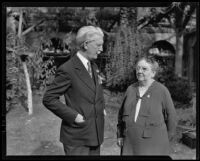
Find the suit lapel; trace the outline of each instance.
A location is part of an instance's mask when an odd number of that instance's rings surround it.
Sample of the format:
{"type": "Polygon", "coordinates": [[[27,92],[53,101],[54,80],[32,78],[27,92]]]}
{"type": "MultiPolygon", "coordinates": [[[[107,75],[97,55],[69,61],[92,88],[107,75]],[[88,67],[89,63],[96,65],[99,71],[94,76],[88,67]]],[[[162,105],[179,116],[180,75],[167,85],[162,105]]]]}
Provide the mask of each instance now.
{"type": "Polygon", "coordinates": [[[95,85],[93,80],[90,76],[88,72],[85,68],[83,64],[79,58],[75,55],[72,59],[73,64],[75,69],[76,74],[77,74],[81,81],[83,81],[83,83],[85,83],[89,89],[91,89],[94,93],[95,91],[95,85]]]}
{"type": "Polygon", "coordinates": [[[91,65],[92,63],[92,70],[94,79],[93,77],[94,81],[95,84],[97,88],[98,85],[98,76],[96,70],[97,70],[96,67],[92,61],[91,65]]]}
{"type": "Polygon", "coordinates": [[[99,89],[100,87],[98,79],[99,79],[96,71],[97,69],[96,64],[95,66],[92,62],[92,66],[94,79],[96,91],[95,101],[96,100],[99,98],[99,95],[100,93],[99,94],[100,90],[99,89]]]}

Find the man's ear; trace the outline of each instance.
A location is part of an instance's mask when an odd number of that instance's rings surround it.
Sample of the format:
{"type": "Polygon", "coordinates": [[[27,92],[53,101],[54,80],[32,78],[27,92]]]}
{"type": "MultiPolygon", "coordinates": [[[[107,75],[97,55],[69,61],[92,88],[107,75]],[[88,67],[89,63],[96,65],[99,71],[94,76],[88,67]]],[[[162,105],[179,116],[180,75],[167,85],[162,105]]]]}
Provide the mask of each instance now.
{"type": "Polygon", "coordinates": [[[87,48],[87,43],[85,42],[83,43],[83,47],[86,51],[88,47],[87,48]]]}

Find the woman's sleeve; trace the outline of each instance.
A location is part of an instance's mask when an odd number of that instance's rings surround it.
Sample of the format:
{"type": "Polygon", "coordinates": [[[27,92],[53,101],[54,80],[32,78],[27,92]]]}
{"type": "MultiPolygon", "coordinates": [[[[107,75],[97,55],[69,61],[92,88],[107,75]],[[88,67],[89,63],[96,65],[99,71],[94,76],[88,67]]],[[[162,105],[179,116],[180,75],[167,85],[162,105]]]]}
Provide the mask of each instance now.
{"type": "Polygon", "coordinates": [[[166,89],[164,93],[165,93],[164,96],[164,108],[166,116],[166,119],[165,117],[168,132],[170,140],[176,133],[176,127],[177,123],[176,112],[173,102],[173,101],[169,92],[167,88],[164,89],[166,89]]]}
{"type": "Polygon", "coordinates": [[[118,117],[117,130],[117,138],[120,138],[125,137],[123,135],[125,127],[125,122],[123,120],[124,107],[126,100],[127,96],[127,92],[126,92],[122,103],[118,113],[118,117]]]}

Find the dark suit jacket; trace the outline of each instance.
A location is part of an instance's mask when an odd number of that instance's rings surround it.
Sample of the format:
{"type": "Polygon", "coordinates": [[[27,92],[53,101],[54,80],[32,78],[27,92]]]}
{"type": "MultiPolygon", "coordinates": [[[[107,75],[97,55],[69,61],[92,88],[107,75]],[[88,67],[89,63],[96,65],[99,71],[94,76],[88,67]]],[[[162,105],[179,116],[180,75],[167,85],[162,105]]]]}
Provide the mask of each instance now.
{"type": "Polygon", "coordinates": [[[104,115],[103,111],[105,107],[105,104],[103,96],[103,91],[100,84],[98,82],[98,77],[96,72],[97,68],[96,64],[92,63],[91,65],[93,70],[94,81],[90,76],[79,58],[75,55],[68,61],[59,67],[56,73],[54,81],[48,87],[45,93],[43,99],[43,105],[56,115],[62,119],[61,129],[60,134],[60,141],[67,145],[83,145],[94,146],[99,145],[103,142],[104,126],[104,115]],[[86,121],[83,123],[74,123],[75,119],[78,113],[82,114],[86,121]],[[62,103],[58,97],[64,95],[66,104],[62,103]]]}

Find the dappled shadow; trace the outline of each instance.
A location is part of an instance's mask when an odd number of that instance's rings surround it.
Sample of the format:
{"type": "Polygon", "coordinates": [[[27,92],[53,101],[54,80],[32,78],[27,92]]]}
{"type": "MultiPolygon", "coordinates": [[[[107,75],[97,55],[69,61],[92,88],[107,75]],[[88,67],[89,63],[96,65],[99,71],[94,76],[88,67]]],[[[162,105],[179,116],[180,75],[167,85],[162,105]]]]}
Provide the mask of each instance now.
{"type": "Polygon", "coordinates": [[[48,141],[41,141],[40,144],[40,146],[38,147],[33,151],[31,155],[64,155],[64,152],[62,146],[59,146],[52,143],[54,142],[48,141]]]}
{"type": "MultiPolygon", "coordinates": [[[[26,111],[21,107],[16,108],[12,110],[7,114],[6,119],[6,141],[7,155],[30,155],[51,156],[55,155],[63,156],[64,154],[63,146],[59,141],[59,133],[61,121],[59,118],[43,107],[40,100],[41,100],[40,96],[34,94],[34,113],[32,116],[28,116],[26,111]]],[[[106,108],[107,114],[105,118],[104,141],[101,147],[101,155],[120,155],[120,148],[116,145],[117,140],[116,135],[117,120],[117,116],[121,101],[121,97],[120,99],[119,96],[105,95],[106,104],[106,108]]],[[[180,140],[181,136],[181,132],[177,129],[176,141],[171,143],[171,152],[170,156],[174,159],[196,159],[196,149],[191,149],[185,145],[184,146],[180,140]]]]}

